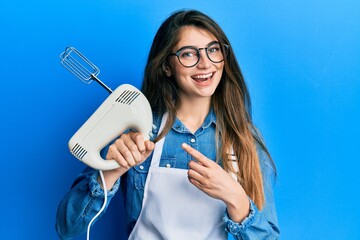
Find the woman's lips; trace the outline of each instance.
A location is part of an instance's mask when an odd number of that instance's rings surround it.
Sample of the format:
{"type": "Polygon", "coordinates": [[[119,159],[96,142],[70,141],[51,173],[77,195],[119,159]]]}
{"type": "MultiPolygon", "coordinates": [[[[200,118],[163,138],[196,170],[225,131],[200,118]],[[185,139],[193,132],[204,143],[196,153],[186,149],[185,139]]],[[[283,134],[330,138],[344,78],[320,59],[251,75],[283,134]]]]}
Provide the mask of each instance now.
{"type": "Polygon", "coordinates": [[[210,72],[212,73],[202,74],[194,75],[193,74],[192,79],[198,82],[205,82],[211,79],[214,74],[214,72],[210,72]]]}

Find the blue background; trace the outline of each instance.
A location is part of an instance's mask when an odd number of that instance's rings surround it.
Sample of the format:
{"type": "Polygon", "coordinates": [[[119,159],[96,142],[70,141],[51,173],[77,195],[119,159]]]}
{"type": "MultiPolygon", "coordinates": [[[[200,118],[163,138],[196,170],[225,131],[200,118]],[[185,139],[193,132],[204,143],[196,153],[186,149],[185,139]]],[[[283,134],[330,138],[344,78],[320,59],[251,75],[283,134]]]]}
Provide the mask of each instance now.
{"type": "MultiPolygon", "coordinates": [[[[246,79],[252,96],[254,121],[262,132],[278,168],[278,176],[275,192],[279,221],[283,239],[360,239],[360,213],[358,205],[359,187],[359,165],[360,80],[360,2],[355,0],[311,1],[307,0],[283,1],[148,1],[82,0],[42,1],[38,0],[26,1],[13,0],[0,2],[0,70],[0,100],[2,116],[0,122],[2,163],[0,204],[1,208],[0,229],[0,239],[57,239],[54,227],[57,206],[84,165],[71,156],[67,148],[67,141],[109,94],[96,84],[85,85],[62,67],[58,55],[68,46],[76,47],[102,70],[99,77],[113,89],[123,83],[130,83],[140,88],[145,61],[154,35],[163,20],[172,12],[181,8],[193,8],[203,11],[215,19],[222,27],[230,39],[246,79]]],[[[121,206],[114,201],[105,215],[92,229],[92,239],[122,239],[121,206]]]]}

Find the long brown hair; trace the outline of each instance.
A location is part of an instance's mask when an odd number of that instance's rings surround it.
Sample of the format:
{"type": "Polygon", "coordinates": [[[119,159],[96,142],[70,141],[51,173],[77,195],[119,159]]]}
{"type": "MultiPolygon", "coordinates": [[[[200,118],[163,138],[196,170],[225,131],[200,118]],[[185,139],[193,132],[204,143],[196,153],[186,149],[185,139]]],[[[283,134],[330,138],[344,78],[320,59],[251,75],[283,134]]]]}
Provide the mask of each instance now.
{"type": "Polygon", "coordinates": [[[163,137],[169,131],[173,124],[176,116],[176,112],[180,102],[177,83],[170,77],[166,76],[164,69],[168,66],[167,59],[173,48],[179,40],[179,33],[182,27],[187,26],[194,26],[205,30],[214,35],[223,47],[224,61],[224,69],[221,81],[212,97],[212,106],[217,117],[217,134],[220,140],[220,150],[218,150],[218,158],[223,159],[223,166],[225,170],[235,172],[228,158],[229,149],[233,148],[234,154],[238,158],[239,171],[237,172],[238,180],[243,187],[248,196],[253,200],[259,209],[262,209],[265,200],[263,187],[262,176],[259,160],[257,153],[257,145],[267,154],[274,169],[275,167],[273,162],[262,138],[252,122],[250,96],[239,66],[228,39],[218,24],[206,15],[198,11],[192,10],[182,11],[174,13],[163,22],[154,38],[150,51],[145,69],[142,90],[145,95],[148,99],[152,107],[154,113],[160,116],[168,111],[169,116],[164,128],[157,138],[157,140],[163,137]]]}

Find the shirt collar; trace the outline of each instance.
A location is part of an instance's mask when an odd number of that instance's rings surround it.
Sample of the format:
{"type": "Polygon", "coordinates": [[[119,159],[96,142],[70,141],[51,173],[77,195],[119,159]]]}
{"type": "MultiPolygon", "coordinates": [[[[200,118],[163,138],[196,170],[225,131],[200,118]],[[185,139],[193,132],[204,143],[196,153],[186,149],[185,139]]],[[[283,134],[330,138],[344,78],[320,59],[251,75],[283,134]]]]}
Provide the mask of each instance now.
{"type": "MultiPolygon", "coordinates": [[[[212,124],[216,125],[216,116],[214,110],[211,108],[203,123],[201,127],[203,129],[205,129],[211,126],[211,124],[212,124]]],[[[176,118],[174,123],[172,127],[173,130],[178,132],[181,133],[187,132],[188,133],[189,131],[183,123],[177,118],[176,118]]]]}

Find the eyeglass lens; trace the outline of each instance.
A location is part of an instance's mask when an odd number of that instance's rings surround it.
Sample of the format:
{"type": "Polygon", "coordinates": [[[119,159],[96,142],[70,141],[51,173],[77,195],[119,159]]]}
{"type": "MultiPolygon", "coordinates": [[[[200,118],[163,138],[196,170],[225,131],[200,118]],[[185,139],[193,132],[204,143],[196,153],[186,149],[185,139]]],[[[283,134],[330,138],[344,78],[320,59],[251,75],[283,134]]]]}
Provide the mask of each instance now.
{"type": "Polygon", "coordinates": [[[191,67],[196,65],[199,61],[200,57],[200,50],[204,49],[206,52],[206,54],[210,61],[217,63],[223,61],[223,56],[220,45],[219,43],[215,43],[213,44],[212,44],[206,48],[202,48],[198,49],[194,47],[190,47],[184,48],[179,51],[177,55],[179,60],[181,64],[187,67],[191,67]]]}

